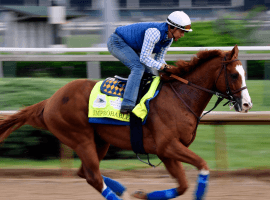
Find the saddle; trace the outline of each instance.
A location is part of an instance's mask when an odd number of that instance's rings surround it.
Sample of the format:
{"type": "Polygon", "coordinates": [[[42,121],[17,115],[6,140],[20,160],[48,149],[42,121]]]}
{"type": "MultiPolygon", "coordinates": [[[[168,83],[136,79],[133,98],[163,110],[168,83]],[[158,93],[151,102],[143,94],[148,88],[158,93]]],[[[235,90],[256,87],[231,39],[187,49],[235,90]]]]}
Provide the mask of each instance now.
{"type": "MultiPolygon", "coordinates": [[[[100,88],[101,92],[109,96],[116,96],[122,98],[124,94],[126,85],[128,79],[115,75],[114,77],[110,77],[104,80],[100,88]]],[[[145,73],[142,78],[140,86],[140,88],[138,96],[137,101],[136,103],[140,102],[140,101],[143,96],[149,89],[154,78],[152,77],[154,76],[148,73],[145,73]]]]}

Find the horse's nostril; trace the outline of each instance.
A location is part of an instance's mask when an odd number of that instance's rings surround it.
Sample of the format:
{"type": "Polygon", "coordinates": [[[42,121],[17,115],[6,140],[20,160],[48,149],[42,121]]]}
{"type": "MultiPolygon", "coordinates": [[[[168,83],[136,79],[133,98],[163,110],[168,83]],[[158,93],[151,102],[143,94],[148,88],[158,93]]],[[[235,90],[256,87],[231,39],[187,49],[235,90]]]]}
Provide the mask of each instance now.
{"type": "Polygon", "coordinates": [[[245,107],[249,107],[249,104],[248,103],[244,103],[243,106],[245,107]]]}

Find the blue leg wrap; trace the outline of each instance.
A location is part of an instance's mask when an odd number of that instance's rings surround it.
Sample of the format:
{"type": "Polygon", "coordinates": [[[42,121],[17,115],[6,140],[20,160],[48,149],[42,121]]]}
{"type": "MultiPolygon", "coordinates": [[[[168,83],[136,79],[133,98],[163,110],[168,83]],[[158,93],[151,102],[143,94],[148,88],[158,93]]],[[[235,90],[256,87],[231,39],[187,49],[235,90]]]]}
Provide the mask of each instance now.
{"type": "Polygon", "coordinates": [[[107,200],[122,200],[108,187],[101,193],[105,198],[107,200]]]}
{"type": "Polygon", "coordinates": [[[200,200],[204,199],[204,196],[207,190],[208,181],[209,177],[209,171],[208,174],[202,173],[199,174],[197,181],[198,185],[197,183],[197,189],[195,193],[195,200],[200,200]]]}
{"type": "Polygon", "coordinates": [[[179,195],[176,188],[171,189],[159,191],[155,191],[147,194],[147,199],[150,200],[167,200],[172,198],[176,198],[178,195],[179,197],[179,195]]]}
{"type": "Polygon", "coordinates": [[[111,190],[119,196],[121,196],[126,189],[123,185],[116,181],[107,177],[103,176],[102,176],[104,181],[107,186],[111,188],[111,190]]]}

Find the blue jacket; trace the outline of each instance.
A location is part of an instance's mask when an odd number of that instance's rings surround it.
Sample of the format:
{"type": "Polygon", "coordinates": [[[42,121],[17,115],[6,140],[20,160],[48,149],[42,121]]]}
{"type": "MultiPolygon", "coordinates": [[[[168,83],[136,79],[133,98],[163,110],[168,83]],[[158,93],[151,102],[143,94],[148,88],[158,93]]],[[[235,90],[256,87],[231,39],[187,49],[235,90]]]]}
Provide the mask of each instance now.
{"type": "Polygon", "coordinates": [[[118,35],[137,53],[141,52],[142,47],[144,39],[145,31],[149,28],[156,28],[160,31],[161,35],[160,39],[156,44],[154,48],[153,53],[159,53],[162,47],[165,47],[172,41],[170,40],[165,41],[168,31],[168,27],[167,23],[147,22],[140,22],[142,23],[137,23],[125,26],[121,26],[116,29],[115,32],[118,35]]]}

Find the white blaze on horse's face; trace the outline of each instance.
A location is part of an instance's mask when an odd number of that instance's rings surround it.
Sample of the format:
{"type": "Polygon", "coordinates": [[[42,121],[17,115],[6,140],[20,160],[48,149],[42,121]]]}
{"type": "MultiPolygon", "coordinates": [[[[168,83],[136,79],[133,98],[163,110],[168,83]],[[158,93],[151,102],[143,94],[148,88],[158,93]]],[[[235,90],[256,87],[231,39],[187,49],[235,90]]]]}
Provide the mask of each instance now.
{"type": "MultiPolygon", "coordinates": [[[[252,108],[252,103],[251,98],[247,89],[245,89],[241,91],[242,105],[242,111],[239,112],[245,113],[249,111],[248,110],[252,108]]],[[[240,87],[244,87],[246,86],[245,77],[245,72],[242,65],[238,65],[237,64],[236,69],[240,75],[242,80],[242,86],[240,87]]]]}

